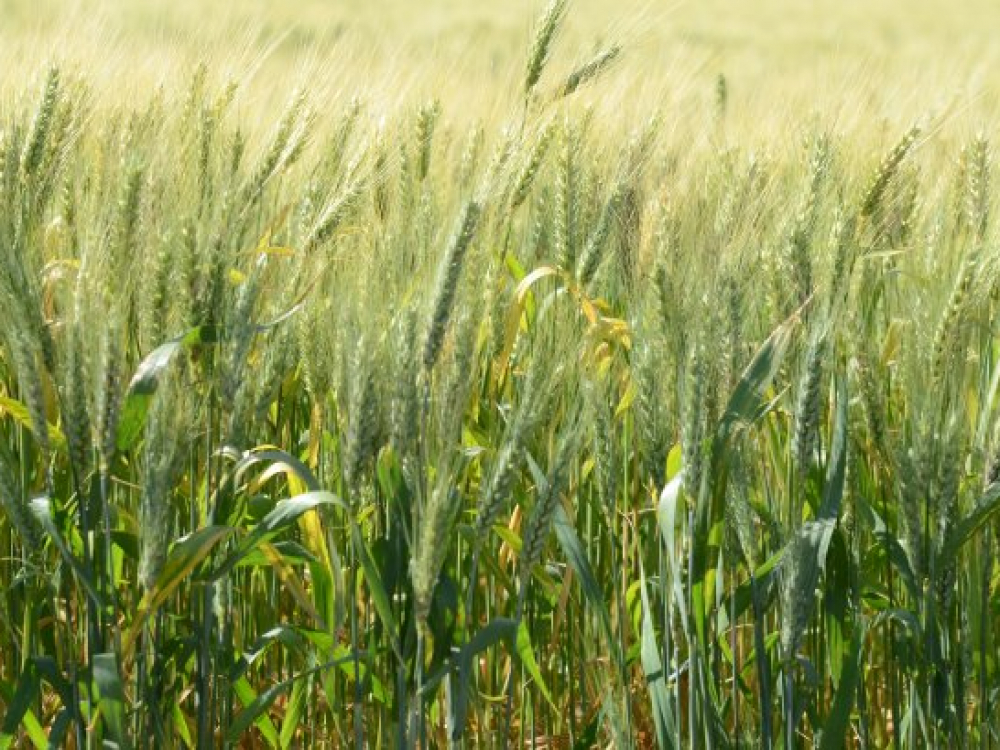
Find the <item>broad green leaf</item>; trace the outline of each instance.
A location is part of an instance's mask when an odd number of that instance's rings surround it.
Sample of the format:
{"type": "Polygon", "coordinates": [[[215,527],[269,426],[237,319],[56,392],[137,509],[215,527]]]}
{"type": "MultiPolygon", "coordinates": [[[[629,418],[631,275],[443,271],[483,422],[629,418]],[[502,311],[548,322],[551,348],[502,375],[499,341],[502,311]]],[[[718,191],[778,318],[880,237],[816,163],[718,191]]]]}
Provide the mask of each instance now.
{"type": "MultiPolygon", "coordinates": [[[[297,542],[291,540],[274,542],[270,546],[280,555],[283,561],[290,565],[310,565],[319,561],[309,550],[297,542]]],[[[272,564],[271,558],[260,550],[256,549],[249,552],[239,563],[237,567],[266,567],[272,564]]]]}
{"type": "MultiPolygon", "coordinates": [[[[711,653],[709,633],[710,610],[715,604],[716,566],[724,534],[723,512],[733,439],[739,429],[755,423],[776,407],[777,399],[767,400],[767,393],[784,360],[799,321],[797,313],[775,329],[758,350],[733,390],[721,419],[714,432],[709,455],[708,477],[712,481],[703,487],[696,506],[690,567],[691,611],[701,653],[711,653]]],[[[708,688],[714,688],[714,681],[708,681],[708,688]]]]}
{"type": "Polygon", "coordinates": [[[270,464],[264,474],[259,481],[263,482],[275,475],[280,473],[291,474],[304,484],[307,491],[314,492],[321,490],[320,483],[308,466],[299,459],[283,450],[270,446],[262,446],[245,454],[234,468],[234,474],[238,477],[251,467],[262,462],[270,464]]]}
{"type": "Polygon", "coordinates": [[[798,323],[798,317],[794,316],[774,330],[756,353],[732,392],[717,431],[717,439],[725,441],[729,439],[736,428],[742,425],[751,424],[762,417],[774,403],[767,399],[767,392],[783,362],[792,339],[792,335],[798,323]]]}

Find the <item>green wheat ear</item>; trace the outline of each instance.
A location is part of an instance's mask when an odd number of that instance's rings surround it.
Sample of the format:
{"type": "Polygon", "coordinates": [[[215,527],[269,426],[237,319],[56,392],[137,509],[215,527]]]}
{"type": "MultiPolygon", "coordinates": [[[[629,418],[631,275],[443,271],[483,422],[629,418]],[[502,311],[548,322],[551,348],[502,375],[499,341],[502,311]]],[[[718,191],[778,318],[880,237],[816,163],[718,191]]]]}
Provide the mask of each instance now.
{"type": "Polygon", "coordinates": [[[870,180],[861,200],[860,211],[863,216],[872,217],[881,205],[890,182],[898,172],[903,162],[913,149],[922,131],[918,125],[913,125],[897,143],[883,158],[870,180]]]}
{"type": "Polygon", "coordinates": [[[60,85],[61,77],[58,67],[51,67],[48,72],[41,101],[35,115],[26,144],[22,160],[22,170],[26,175],[35,176],[45,157],[49,136],[53,123],[60,96],[60,85]]]}
{"type": "Polygon", "coordinates": [[[529,53],[524,82],[524,89],[525,95],[529,95],[534,89],[539,81],[550,56],[551,47],[568,7],[568,0],[552,0],[543,12],[536,26],[529,53]]]}
{"type": "Polygon", "coordinates": [[[425,370],[431,371],[438,359],[446,330],[453,313],[453,305],[464,265],[465,257],[473,239],[482,209],[477,201],[468,201],[463,208],[458,223],[444,254],[434,294],[434,300],[423,350],[423,365],[425,370]]]}
{"type": "Polygon", "coordinates": [[[554,122],[550,121],[543,128],[538,136],[521,168],[515,177],[511,200],[511,210],[516,209],[524,203],[537,177],[547,153],[556,133],[556,127],[554,122]]]}
{"type": "Polygon", "coordinates": [[[562,97],[570,96],[582,86],[598,78],[618,60],[624,48],[620,44],[615,44],[598,52],[589,60],[584,63],[570,74],[559,90],[558,95],[562,97]]]}

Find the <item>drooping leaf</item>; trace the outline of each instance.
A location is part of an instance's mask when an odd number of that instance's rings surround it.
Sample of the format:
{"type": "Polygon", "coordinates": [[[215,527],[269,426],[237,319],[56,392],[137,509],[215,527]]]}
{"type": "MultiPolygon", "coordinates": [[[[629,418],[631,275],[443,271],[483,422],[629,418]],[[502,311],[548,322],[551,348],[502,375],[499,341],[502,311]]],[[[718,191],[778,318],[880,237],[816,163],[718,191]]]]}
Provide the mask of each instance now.
{"type": "Polygon", "coordinates": [[[245,454],[234,469],[234,473],[238,476],[253,466],[260,463],[266,463],[270,464],[264,474],[259,481],[263,482],[277,474],[286,474],[298,479],[304,484],[306,491],[312,492],[319,491],[321,487],[320,483],[308,466],[300,460],[287,452],[272,446],[261,446],[245,454]]]}
{"type": "Polygon", "coordinates": [[[53,520],[51,512],[51,502],[49,497],[42,496],[31,499],[30,508],[34,516],[57,547],[63,559],[74,572],[79,582],[93,602],[99,607],[103,606],[103,599],[99,594],[92,578],[92,574],[77,557],[73,554],[53,520]]]}
{"type": "Polygon", "coordinates": [[[716,433],[716,440],[728,441],[736,428],[743,425],[751,424],[761,418],[773,402],[767,398],[767,392],[782,364],[792,340],[792,335],[798,323],[798,317],[794,316],[773,331],[758,350],[738,381],[727,403],[725,411],[716,433]]]}
{"type": "MultiPolygon", "coordinates": [[[[34,434],[35,428],[27,407],[22,402],[7,396],[0,396],[0,412],[5,413],[20,425],[34,434]]],[[[56,425],[48,424],[47,429],[49,442],[56,450],[62,452],[66,447],[66,439],[61,430],[56,425]]]]}
{"type": "Polygon", "coordinates": [[[179,352],[192,350],[202,344],[214,341],[216,332],[208,327],[198,327],[159,346],[143,359],[130,381],[122,407],[117,430],[116,443],[118,450],[125,451],[131,448],[139,438],[145,425],[152,398],[158,389],[160,381],[173,359],[179,352]]]}
{"type": "Polygon", "coordinates": [[[211,580],[217,580],[227,574],[234,568],[252,551],[292,524],[305,513],[323,505],[340,505],[344,504],[336,495],[325,491],[312,491],[280,501],[253,529],[236,547],[229,555],[211,574],[211,580]]]}
{"type": "Polygon", "coordinates": [[[1000,482],[993,484],[979,499],[975,504],[973,510],[953,527],[943,543],[938,563],[943,569],[955,563],[962,547],[996,516],[1000,515],[1000,482]]]}
{"type": "Polygon", "coordinates": [[[126,652],[130,652],[132,647],[145,624],[146,618],[160,606],[212,551],[218,543],[235,532],[234,528],[223,526],[210,526],[194,532],[177,541],[170,550],[155,584],[152,590],[145,595],[140,603],[138,611],[128,635],[126,652]]]}

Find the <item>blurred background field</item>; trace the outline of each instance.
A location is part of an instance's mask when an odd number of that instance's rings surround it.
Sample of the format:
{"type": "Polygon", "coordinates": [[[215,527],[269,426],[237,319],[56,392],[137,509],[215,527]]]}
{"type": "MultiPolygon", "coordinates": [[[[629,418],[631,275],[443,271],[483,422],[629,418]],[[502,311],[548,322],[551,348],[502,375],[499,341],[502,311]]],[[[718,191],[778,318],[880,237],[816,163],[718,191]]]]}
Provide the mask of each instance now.
{"type": "MultiPolygon", "coordinates": [[[[568,70],[601,44],[621,42],[626,53],[616,75],[592,96],[614,107],[662,108],[693,122],[711,104],[718,75],[727,78],[732,119],[740,119],[741,132],[784,124],[789,112],[836,116],[842,128],[870,128],[873,117],[904,121],[933,112],[961,110],[965,124],[986,121],[997,109],[1000,81],[989,73],[1000,61],[991,37],[1000,24],[1000,3],[978,0],[951,3],[944,0],[820,0],[694,1],[634,0],[576,0],[558,48],[555,67],[568,70]]],[[[6,71],[35,71],[40,58],[79,64],[117,79],[104,95],[172,80],[174,71],[207,59],[239,78],[252,69],[258,93],[283,95],[296,78],[323,83],[331,94],[362,92],[388,109],[429,95],[463,104],[452,116],[485,117],[504,112],[515,93],[532,22],[543,4],[537,1],[479,2],[472,0],[299,1],[105,0],[85,3],[60,0],[3,0],[0,4],[0,58],[6,71]]],[[[17,88],[18,76],[6,75],[3,86],[17,88]]]]}

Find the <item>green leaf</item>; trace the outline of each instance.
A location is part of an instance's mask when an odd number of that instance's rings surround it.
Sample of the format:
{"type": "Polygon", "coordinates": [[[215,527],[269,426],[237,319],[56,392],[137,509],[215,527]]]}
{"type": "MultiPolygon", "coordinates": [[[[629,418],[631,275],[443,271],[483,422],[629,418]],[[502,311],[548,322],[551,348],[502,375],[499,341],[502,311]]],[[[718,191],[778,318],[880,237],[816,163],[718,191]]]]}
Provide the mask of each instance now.
{"type": "Polygon", "coordinates": [[[141,362],[131,380],[122,406],[116,437],[118,451],[125,451],[131,448],[139,438],[144,428],[152,397],[156,393],[161,377],[178,352],[191,350],[204,343],[210,343],[215,340],[214,330],[207,327],[199,327],[158,347],[141,362]]]}
{"type": "Polygon", "coordinates": [[[792,334],[799,321],[796,316],[776,328],[757,352],[739,380],[730,397],[717,431],[717,440],[727,441],[737,427],[753,423],[765,415],[774,402],[766,399],[766,393],[779,370],[792,340],[792,334]]]}
{"type": "MultiPolygon", "coordinates": [[[[264,476],[268,478],[271,474],[289,470],[301,480],[309,492],[315,492],[321,489],[319,481],[305,463],[285,451],[269,447],[251,451],[244,455],[234,468],[234,475],[239,476],[252,466],[264,462],[270,462],[271,464],[264,476]]],[[[348,507],[340,500],[338,504],[345,508],[348,507]]]]}
{"type": "Polygon", "coordinates": [[[97,688],[99,709],[104,719],[108,737],[116,743],[119,750],[126,750],[131,747],[125,728],[125,697],[121,682],[116,655],[112,653],[104,653],[93,656],[93,678],[97,688]]]}
{"type": "Polygon", "coordinates": [[[290,525],[305,513],[325,504],[332,504],[343,505],[342,501],[332,493],[324,491],[312,491],[280,501],[255,527],[243,546],[250,548],[254,547],[260,540],[271,536],[290,525]]]}
{"type": "Polygon", "coordinates": [[[623,658],[620,641],[614,637],[608,608],[587,555],[573,525],[562,504],[557,504],[553,521],[553,527],[567,561],[576,574],[588,604],[598,615],[608,646],[611,650],[619,668],[623,666],[623,658]]]}
{"type": "MultiPolygon", "coordinates": [[[[355,658],[351,651],[344,657],[333,659],[305,670],[282,682],[274,685],[251,701],[237,716],[226,735],[228,742],[236,742],[247,729],[263,715],[280,695],[291,688],[296,682],[304,679],[309,676],[332,668],[339,667],[346,662],[355,658]]],[[[367,661],[367,655],[358,655],[363,661],[367,661]]]]}
{"type": "MultiPolygon", "coordinates": [[[[290,565],[311,565],[318,562],[318,558],[297,541],[287,540],[272,543],[273,550],[279,553],[282,560],[290,565]]],[[[261,550],[256,549],[251,551],[239,562],[238,567],[267,567],[273,564],[273,560],[261,550]]]]}
{"type": "Polygon", "coordinates": [[[103,599],[98,593],[93,581],[90,571],[86,569],[81,561],[75,557],[56,526],[51,514],[51,500],[47,497],[41,496],[31,500],[30,507],[33,514],[48,535],[52,539],[66,563],[71,567],[85,591],[98,607],[103,607],[103,599]]]}
{"type": "Polygon", "coordinates": [[[36,748],[43,750],[58,743],[60,727],[64,733],[73,718],[71,693],[69,685],[58,670],[58,666],[53,658],[38,656],[29,661],[18,682],[16,690],[12,692],[6,684],[0,682],[0,697],[7,705],[7,713],[0,728],[0,750],[6,750],[15,739],[19,726],[23,728],[27,737],[36,748]],[[55,722],[50,725],[48,737],[29,705],[42,694],[42,681],[48,681],[56,691],[64,705],[55,722]]]}
{"type": "Polygon", "coordinates": [[[572,750],[589,750],[598,744],[598,734],[600,727],[601,712],[595,711],[591,719],[577,737],[572,750]]]}
{"type": "Polygon", "coordinates": [[[60,710],[55,719],[51,722],[48,737],[29,711],[25,718],[25,724],[31,739],[36,748],[42,750],[65,746],[65,737],[73,722],[73,712],[67,707],[60,710]],[[29,725],[29,720],[33,723],[33,727],[29,725]]]}
{"type": "MultiPolygon", "coordinates": [[[[776,328],[755,354],[730,396],[723,416],[715,430],[711,446],[708,473],[711,483],[705,486],[696,506],[691,555],[690,584],[694,627],[702,655],[711,652],[709,632],[710,611],[715,602],[715,571],[724,531],[723,514],[729,465],[733,448],[733,439],[739,429],[757,422],[776,407],[777,399],[767,400],[767,393],[784,360],[792,340],[792,334],[799,321],[797,313],[776,328]]],[[[705,681],[711,690],[715,682],[705,681]]]]}
{"type": "MultiPolygon", "coordinates": [[[[279,744],[279,734],[271,718],[264,712],[252,719],[254,724],[268,743],[271,748],[277,748],[279,744]]],[[[254,704],[259,697],[250,685],[246,678],[241,676],[233,685],[233,689],[241,704],[246,707],[254,704]]]]}
{"type": "Polygon", "coordinates": [[[678,472],[667,484],[661,493],[657,509],[657,519],[664,543],[672,598],[680,613],[680,622],[688,623],[687,602],[681,583],[684,573],[683,554],[676,542],[677,515],[683,481],[683,472],[678,472]]]}
{"type": "Polygon", "coordinates": [[[460,739],[464,731],[468,713],[468,699],[471,692],[474,673],[474,662],[477,655],[488,648],[502,641],[510,641],[517,628],[516,620],[505,618],[495,618],[478,631],[472,639],[462,647],[453,662],[445,665],[425,682],[423,689],[425,695],[436,688],[445,675],[457,666],[457,684],[453,694],[450,723],[453,728],[453,740],[460,739]]]}
{"type": "Polygon", "coordinates": [[[171,714],[173,721],[173,726],[178,736],[187,748],[194,748],[194,742],[187,721],[179,704],[175,702],[171,710],[171,714]]]}
{"type": "Polygon", "coordinates": [[[169,553],[152,592],[152,602],[150,609],[158,607],[203,560],[209,555],[216,545],[235,531],[231,527],[217,526],[209,526],[187,535],[174,544],[169,553]]]}
{"type": "Polygon", "coordinates": [[[542,677],[533,653],[529,634],[525,623],[518,624],[516,620],[508,618],[495,618],[478,631],[475,636],[459,650],[458,654],[425,681],[422,692],[425,696],[435,690],[445,676],[457,669],[457,679],[452,699],[450,723],[454,732],[452,739],[459,739],[464,731],[468,713],[468,700],[471,690],[476,656],[483,651],[501,642],[506,642],[554,710],[558,710],[542,677]]]}
{"type": "Polygon", "coordinates": [[[856,562],[848,548],[848,541],[843,528],[837,528],[834,533],[828,553],[824,585],[824,603],[823,612],[826,624],[826,637],[823,646],[828,656],[828,668],[831,679],[839,682],[849,647],[848,641],[852,566],[856,569],[856,562]]]}
{"type": "Polygon", "coordinates": [[[175,340],[160,346],[143,360],[130,383],[122,408],[116,436],[116,444],[119,451],[127,451],[135,444],[143,430],[152,398],[157,389],[160,376],[169,364],[175,354],[182,349],[181,341],[175,340]]]}
{"type": "Polygon", "coordinates": [[[265,715],[278,697],[289,689],[291,685],[288,681],[273,686],[256,697],[236,716],[227,733],[227,742],[236,743],[249,728],[253,724],[257,723],[258,719],[265,715]]]}
{"type": "Polygon", "coordinates": [[[282,718],[279,740],[282,750],[287,750],[294,743],[296,730],[300,727],[300,721],[305,704],[305,699],[307,695],[308,680],[299,680],[294,684],[286,712],[282,718]]]}
{"type": "MultiPolygon", "coordinates": [[[[279,624],[259,636],[254,643],[233,665],[229,672],[229,679],[235,681],[244,676],[249,668],[260,658],[265,655],[269,648],[275,644],[279,644],[287,650],[298,653],[303,651],[306,639],[305,629],[291,624],[279,624]]],[[[328,642],[332,641],[332,637],[324,633],[327,639],[318,645],[322,648],[328,646],[328,642]]],[[[244,705],[249,701],[243,701],[244,705]]]]}
{"type": "Polygon", "coordinates": [[[224,526],[210,526],[183,537],[174,544],[169,553],[153,589],[144,596],[129,633],[128,640],[129,647],[134,643],[145,623],[147,617],[159,607],[209,554],[219,542],[233,533],[234,529],[224,526]]]}
{"type": "Polygon", "coordinates": [[[961,548],[983,528],[992,518],[1000,513],[1000,482],[993,484],[977,502],[973,510],[951,530],[943,544],[938,563],[940,567],[944,568],[957,562],[957,558],[961,548]]]}
{"type": "MultiPolygon", "coordinates": [[[[795,619],[804,624],[808,622],[815,607],[815,594],[821,570],[825,567],[826,557],[836,524],[835,519],[825,518],[820,520],[808,522],[798,529],[786,545],[786,556],[794,555],[795,564],[786,572],[786,576],[794,576],[785,583],[795,593],[796,599],[795,607],[803,609],[803,615],[795,619]]],[[[791,658],[793,654],[784,654],[784,658],[791,658]]],[[[794,633],[796,638],[802,634],[794,633]]]]}
{"type": "Polygon", "coordinates": [[[518,626],[515,643],[515,651],[522,665],[537,685],[540,691],[554,711],[558,710],[546,685],[534,656],[527,624],[522,621],[518,626]]]}
{"type": "Polygon", "coordinates": [[[16,737],[17,731],[29,710],[31,705],[38,697],[41,684],[39,675],[33,662],[29,662],[19,679],[13,698],[9,702],[4,720],[0,728],[0,750],[8,750],[16,737]]]}
{"type": "Polygon", "coordinates": [[[373,601],[376,610],[389,636],[391,645],[397,657],[401,658],[399,646],[397,627],[397,621],[392,609],[388,595],[384,587],[376,565],[364,540],[357,525],[352,520],[351,525],[351,536],[354,547],[362,566],[362,571],[373,601]]]}
{"type": "Polygon", "coordinates": [[[850,722],[850,717],[857,693],[858,680],[862,670],[863,647],[867,632],[867,624],[859,624],[853,633],[850,649],[850,657],[846,660],[844,670],[837,687],[827,720],[823,727],[820,739],[819,750],[839,750],[844,747],[850,722]]]}
{"type": "Polygon", "coordinates": [[[824,492],[819,514],[819,519],[835,519],[839,517],[845,484],[846,472],[848,405],[848,396],[844,379],[838,379],[836,414],[824,492]]]}
{"type": "Polygon", "coordinates": [[[54,657],[48,656],[36,656],[31,659],[41,680],[48,683],[57,693],[64,705],[72,707],[74,698],[72,689],[70,684],[61,671],[59,665],[54,657]]]}
{"type": "MultiPolygon", "coordinates": [[[[27,407],[21,402],[8,396],[0,396],[0,411],[6,412],[15,421],[28,430],[34,435],[35,431],[33,423],[27,407]]],[[[56,425],[49,424],[47,428],[49,442],[58,452],[66,451],[66,438],[56,425]]]]}
{"type": "Polygon", "coordinates": [[[678,735],[666,685],[666,678],[653,625],[644,569],[640,561],[640,571],[641,597],[643,614],[642,619],[640,655],[652,706],[654,724],[659,748],[676,748],[674,740],[678,735]]]}
{"type": "Polygon", "coordinates": [[[920,589],[917,584],[915,575],[910,564],[910,560],[906,550],[899,541],[890,531],[881,517],[869,504],[866,508],[872,519],[873,536],[885,550],[889,560],[899,574],[910,595],[915,599],[919,599],[920,589]]]}
{"type": "Polygon", "coordinates": [[[342,501],[334,494],[324,491],[313,491],[280,501],[253,529],[251,533],[238,544],[236,548],[217,569],[211,573],[209,580],[215,581],[227,574],[261,543],[268,540],[292,524],[305,513],[325,504],[344,505],[342,501]]]}

